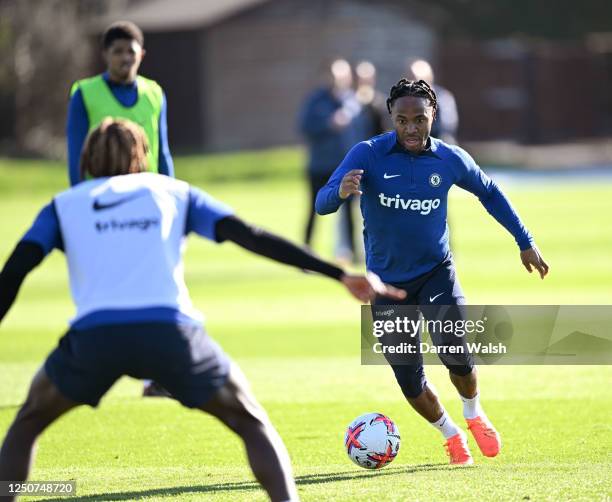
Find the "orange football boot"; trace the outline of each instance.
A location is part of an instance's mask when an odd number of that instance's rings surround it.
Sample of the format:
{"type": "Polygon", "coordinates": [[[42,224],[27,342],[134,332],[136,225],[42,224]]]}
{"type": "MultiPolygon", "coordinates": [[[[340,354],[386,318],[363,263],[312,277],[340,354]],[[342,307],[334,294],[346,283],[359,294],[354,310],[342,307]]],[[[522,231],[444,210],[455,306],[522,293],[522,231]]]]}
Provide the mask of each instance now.
{"type": "Polygon", "coordinates": [[[473,459],[469,450],[466,437],[463,433],[459,433],[447,439],[446,443],[444,444],[447,454],[450,458],[450,465],[469,465],[473,464],[473,459]]]}
{"type": "Polygon", "coordinates": [[[488,420],[484,420],[478,416],[473,419],[466,419],[468,427],[472,434],[483,455],[489,457],[494,457],[499,453],[501,446],[501,439],[499,434],[493,426],[488,420]]]}

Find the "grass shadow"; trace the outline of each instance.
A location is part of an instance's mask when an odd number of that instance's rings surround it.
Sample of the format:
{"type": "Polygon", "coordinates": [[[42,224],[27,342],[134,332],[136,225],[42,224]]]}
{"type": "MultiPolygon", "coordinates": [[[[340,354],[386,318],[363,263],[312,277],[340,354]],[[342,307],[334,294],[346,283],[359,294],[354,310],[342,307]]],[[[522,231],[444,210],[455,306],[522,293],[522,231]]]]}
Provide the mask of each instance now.
{"type": "MultiPolygon", "coordinates": [[[[190,493],[230,492],[235,491],[253,491],[261,489],[259,484],[253,481],[246,481],[203,485],[180,486],[147,490],[118,492],[69,497],[64,496],[37,500],[37,502],[84,502],[134,500],[146,497],[173,497],[190,493]]],[[[296,477],[296,485],[311,485],[366,478],[440,470],[451,470],[456,468],[445,463],[427,464],[391,467],[379,470],[366,471],[362,470],[350,470],[339,472],[303,475],[296,477]]]]}
{"type": "Polygon", "coordinates": [[[401,474],[409,474],[421,472],[440,470],[452,470],[457,468],[452,466],[447,463],[440,463],[436,464],[426,464],[389,467],[379,470],[355,470],[332,473],[325,473],[299,476],[295,478],[298,485],[304,485],[361,479],[371,477],[377,477],[401,474]]]}

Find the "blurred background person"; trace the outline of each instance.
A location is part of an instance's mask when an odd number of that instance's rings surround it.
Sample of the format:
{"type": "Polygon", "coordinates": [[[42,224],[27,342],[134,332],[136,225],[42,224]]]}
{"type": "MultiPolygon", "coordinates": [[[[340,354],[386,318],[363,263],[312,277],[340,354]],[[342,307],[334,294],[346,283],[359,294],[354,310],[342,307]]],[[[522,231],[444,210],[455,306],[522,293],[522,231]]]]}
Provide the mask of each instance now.
{"type": "Polygon", "coordinates": [[[406,78],[410,80],[423,80],[433,87],[437,97],[438,109],[431,131],[431,135],[444,141],[451,144],[457,144],[457,133],[459,122],[459,117],[455,98],[451,91],[435,83],[433,70],[430,64],[426,60],[410,58],[407,63],[406,78]]]}
{"type": "Polygon", "coordinates": [[[149,149],[148,160],[150,170],[174,177],[173,162],[168,144],[166,98],[161,86],[156,81],[140,76],[138,71],[145,54],[143,33],[139,27],[128,21],[119,21],[110,25],[102,35],[102,54],[106,67],[104,73],[75,82],[72,87],[68,110],[66,129],[69,177],[71,187],[82,181],[80,169],[80,156],[86,136],[92,130],[106,117],[122,118],[130,120],[140,125],[146,134],[149,149]]]}
{"type": "Polygon", "coordinates": [[[365,140],[391,129],[392,124],[386,109],[386,96],[376,88],[377,76],[377,70],[373,63],[369,61],[361,61],[355,66],[356,86],[356,97],[361,106],[361,112],[359,117],[359,121],[361,128],[357,142],[365,140]]]}
{"type": "MultiPolygon", "coordinates": [[[[307,246],[311,245],[315,223],[314,201],[317,193],[327,182],[330,175],[340,163],[352,145],[356,142],[355,127],[361,108],[353,88],[353,76],[350,64],[345,59],[336,59],[330,64],[326,64],[322,70],[322,84],[309,95],[302,106],[299,117],[299,128],[306,141],[308,152],[307,176],[309,185],[309,204],[308,215],[304,233],[304,242],[307,246]]],[[[336,236],[335,255],[339,262],[351,261],[354,252],[353,223],[350,210],[346,210],[339,215],[341,229],[336,236]]]]}
{"type": "MultiPolygon", "coordinates": [[[[355,96],[360,106],[360,112],[347,130],[348,150],[357,143],[369,139],[382,133],[391,128],[391,123],[386,108],[386,98],[376,87],[376,67],[369,61],[361,61],[354,67],[355,83],[355,96]]],[[[358,263],[363,261],[364,256],[363,239],[360,230],[362,226],[361,217],[356,208],[359,204],[359,195],[353,195],[341,209],[345,214],[338,219],[337,226],[337,234],[335,248],[335,254],[346,266],[349,262],[358,263]],[[355,222],[359,222],[358,226],[355,222]]]]}

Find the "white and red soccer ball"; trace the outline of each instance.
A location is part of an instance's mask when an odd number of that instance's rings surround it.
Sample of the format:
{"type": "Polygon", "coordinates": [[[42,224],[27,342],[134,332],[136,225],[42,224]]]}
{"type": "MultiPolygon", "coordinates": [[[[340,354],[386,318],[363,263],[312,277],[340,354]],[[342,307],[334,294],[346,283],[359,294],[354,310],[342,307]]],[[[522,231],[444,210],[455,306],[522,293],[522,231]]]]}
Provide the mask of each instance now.
{"type": "Polygon", "coordinates": [[[400,446],[400,436],[398,428],[390,418],[380,413],[368,413],[357,418],[349,425],[346,431],[344,443],[346,452],[351,460],[360,467],[368,469],[379,469],[392,462],[398,453],[400,446]]]}

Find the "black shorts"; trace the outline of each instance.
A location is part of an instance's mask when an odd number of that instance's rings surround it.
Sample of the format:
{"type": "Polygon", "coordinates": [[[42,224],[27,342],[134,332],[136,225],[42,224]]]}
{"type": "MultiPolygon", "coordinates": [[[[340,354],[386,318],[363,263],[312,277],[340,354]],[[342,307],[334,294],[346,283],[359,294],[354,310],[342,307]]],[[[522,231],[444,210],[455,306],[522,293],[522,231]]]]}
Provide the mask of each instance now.
{"type": "MultiPolygon", "coordinates": [[[[465,316],[463,308],[465,299],[456,275],[452,261],[448,259],[439,264],[432,270],[407,283],[394,283],[393,285],[408,292],[405,300],[399,301],[379,296],[375,298],[372,307],[373,319],[379,319],[377,306],[394,305],[418,305],[425,318],[433,320],[440,319],[460,320],[465,316]]],[[[403,354],[386,354],[385,357],[392,368],[399,385],[406,396],[412,398],[417,397],[425,387],[426,382],[423,366],[423,357],[419,352],[414,356],[407,356],[403,354]]],[[[470,373],[474,366],[473,356],[468,351],[463,337],[457,337],[453,334],[435,333],[431,333],[433,343],[437,346],[459,345],[463,347],[461,354],[445,355],[439,354],[440,361],[454,374],[464,376],[470,373]]],[[[420,333],[415,337],[402,337],[396,334],[382,336],[380,340],[383,345],[401,342],[418,346],[420,339],[420,333]]]]}
{"type": "Polygon", "coordinates": [[[46,373],[62,394],[76,402],[97,406],[101,398],[120,377],[125,375],[140,379],[152,379],[169,391],[173,397],[187,407],[199,407],[209,400],[227,381],[230,364],[229,358],[199,325],[160,323],[146,323],[108,325],[82,330],[70,330],[61,339],[58,346],[48,357],[44,366],[46,373]]]}

